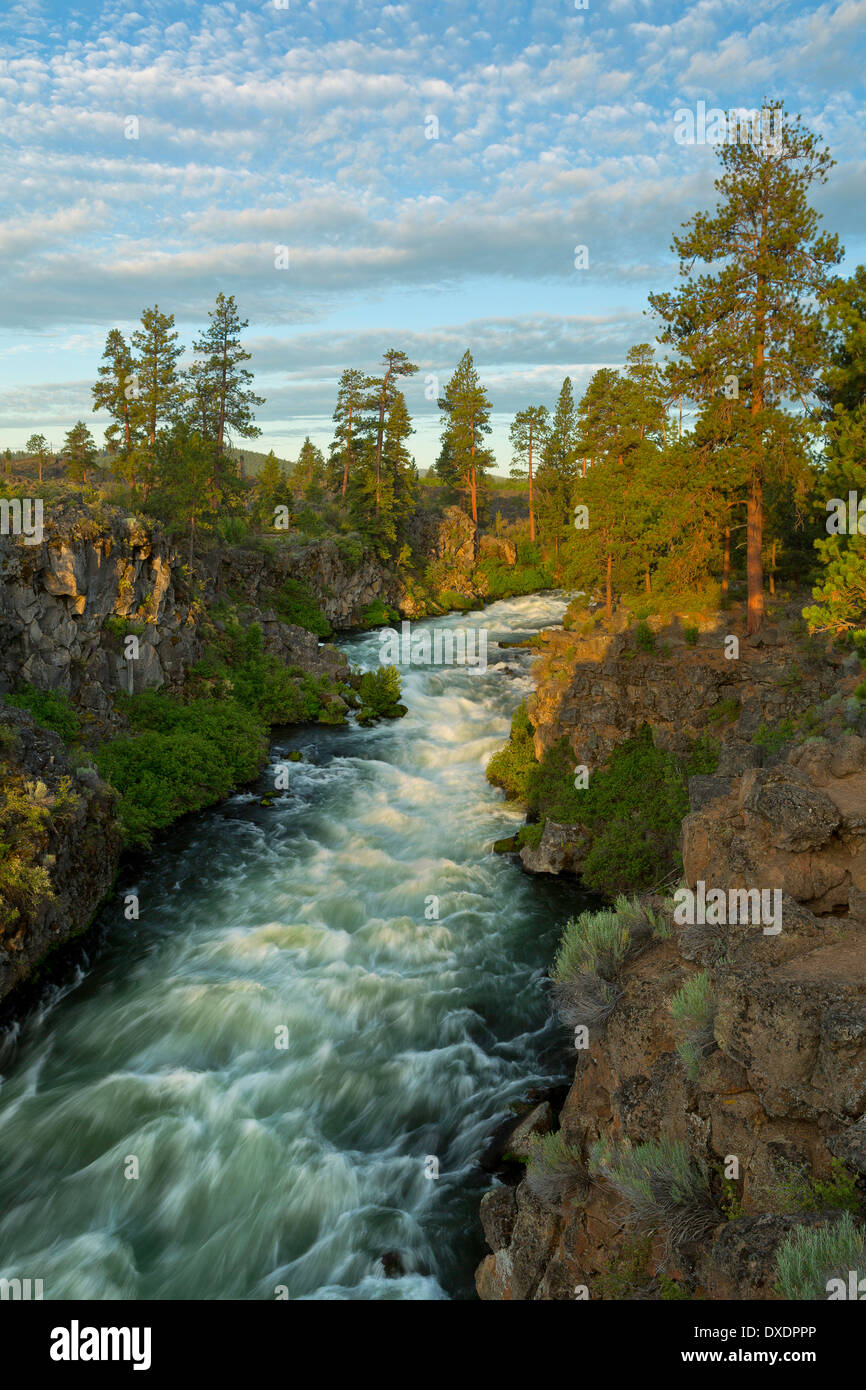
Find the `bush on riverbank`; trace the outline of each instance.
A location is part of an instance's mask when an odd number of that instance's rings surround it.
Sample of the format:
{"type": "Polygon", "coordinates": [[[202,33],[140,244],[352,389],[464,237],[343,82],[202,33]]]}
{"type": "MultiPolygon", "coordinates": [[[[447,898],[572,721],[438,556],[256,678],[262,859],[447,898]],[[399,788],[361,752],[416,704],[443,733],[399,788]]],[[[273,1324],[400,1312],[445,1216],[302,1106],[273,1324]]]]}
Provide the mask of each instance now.
{"type": "Polygon", "coordinates": [[[6,703],[17,708],[29,711],[37,724],[58,734],[68,743],[76,739],[79,732],[79,720],[66,695],[59,691],[38,690],[33,685],[25,683],[19,686],[14,694],[7,694],[3,697],[6,703]]]}
{"type": "Polygon", "coordinates": [[[127,845],[145,848],[150,845],[154,833],[188,812],[199,810],[226,797],[235,786],[254,779],[264,764],[267,752],[266,728],[257,715],[233,699],[217,700],[194,699],[185,704],[164,692],[148,691],[123,701],[133,733],[112,739],[96,750],[98,773],[120,793],[118,812],[127,845]]]}
{"type": "Polygon", "coordinates": [[[508,800],[528,801],[528,777],[536,762],[533,743],[534,729],[528,717],[526,702],[522,701],[512,716],[511,731],[508,743],[491,757],[486,767],[486,777],[491,784],[504,790],[508,800]]]}
{"type": "Polygon", "coordinates": [[[229,622],[223,632],[210,628],[204,656],[190,671],[184,694],[217,699],[232,698],[253,712],[266,726],[310,722],[336,724],[345,723],[344,687],[326,677],[317,677],[297,667],[287,667],[274,655],[264,650],[261,628],[256,623],[245,629],[235,622],[229,622]]]}
{"type": "Polygon", "coordinates": [[[607,766],[593,772],[585,789],[574,785],[575,756],[565,736],[545,751],[539,761],[534,755],[534,731],[523,702],[514,713],[510,741],[489,760],[487,779],[504,790],[509,799],[524,802],[532,822],[543,824],[547,818],[560,825],[579,825],[586,829],[590,846],[580,869],[584,886],[608,898],[652,887],[681,865],[678,844],[682,819],[688,812],[688,776],[715,770],[719,746],[707,735],[697,740],[686,760],[655,746],[652,731],[648,725],[613,751],[607,766]]]}

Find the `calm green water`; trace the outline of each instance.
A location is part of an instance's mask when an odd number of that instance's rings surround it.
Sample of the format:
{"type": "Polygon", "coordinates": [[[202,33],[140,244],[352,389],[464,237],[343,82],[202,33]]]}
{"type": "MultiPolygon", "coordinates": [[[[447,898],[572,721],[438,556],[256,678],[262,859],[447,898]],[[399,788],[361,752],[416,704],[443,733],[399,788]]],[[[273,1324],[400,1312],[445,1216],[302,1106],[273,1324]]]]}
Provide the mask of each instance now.
{"type": "MultiPolygon", "coordinates": [[[[566,1039],[550,1020],[541,988],[562,921],[578,904],[574,888],[530,879],[489,847],[519,822],[484,778],[485,761],[507,736],[511,712],[528,688],[528,652],[499,651],[495,643],[559,621],[566,600],[547,595],[512,600],[443,623],[488,628],[488,673],[429,667],[403,670],[407,718],[368,730],[303,730],[276,742],[272,759],[298,747],[307,761],[290,765],[290,790],[267,809],[259,801],[275,782],[272,768],[252,791],[183,825],[137,872],[121,874],[107,950],[83,978],[28,1020],[0,1057],[0,1276],[42,1278],[45,1298],[271,1299],[282,1284],[292,1299],[432,1299],[473,1297],[472,1270],[483,1249],[476,1209],[487,1180],[476,1161],[496,1121],[529,1084],[562,1078],[567,1066],[566,1039]],[[122,893],[140,895],[140,921],[124,921],[122,893]],[[399,1251],[404,1274],[386,1279],[381,1256],[399,1251]],[[438,1160],[439,1178],[425,1178],[426,1156],[438,1160]],[[438,897],[439,920],[426,920],[430,894],[438,897]],[[274,1046],[280,1028],[288,1029],[288,1048],[274,1046]]],[[[344,644],[352,662],[376,665],[380,637],[375,633],[344,644]]]]}

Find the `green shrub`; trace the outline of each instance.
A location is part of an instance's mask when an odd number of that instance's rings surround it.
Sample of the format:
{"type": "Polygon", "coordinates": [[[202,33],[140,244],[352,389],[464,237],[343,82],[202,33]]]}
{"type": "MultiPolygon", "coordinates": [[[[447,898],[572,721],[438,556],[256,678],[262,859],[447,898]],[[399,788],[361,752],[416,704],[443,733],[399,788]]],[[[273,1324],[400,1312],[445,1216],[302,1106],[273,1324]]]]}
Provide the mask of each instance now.
{"type": "Polygon", "coordinates": [[[391,608],[380,599],[375,599],[361,612],[360,623],[362,628],[367,629],[388,625],[399,620],[400,616],[398,612],[391,608]]]}
{"type": "Polygon", "coordinates": [[[700,971],[690,977],[671,999],[671,1010],[674,1020],[679,1024],[684,1035],[677,1046],[677,1051],[691,1080],[697,1080],[700,1061],[713,1043],[713,1027],[716,1010],[716,996],[707,971],[700,971]]]}
{"type": "Polygon", "coordinates": [[[831,1162],[830,1175],[827,1179],[813,1178],[804,1166],[782,1160],[776,1178],[771,1185],[773,1206],[783,1213],[816,1212],[831,1210],[843,1210],[857,1214],[863,1204],[856,1177],[848,1172],[841,1160],[835,1159],[831,1162]]]}
{"type": "Polygon", "coordinates": [[[374,671],[365,672],[360,678],[359,689],[361,708],[358,715],[359,721],[368,722],[372,719],[382,717],[393,718],[405,713],[405,707],[400,705],[401,685],[400,671],[394,665],[380,666],[374,671]]]}
{"type": "Polygon", "coordinates": [[[586,793],[574,789],[575,756],[566,737],[562,737],[557,743],[544,750],[541,759],[533,762],[529,768],[526,783],[526,801],[531,811],[561,824],[574,824],[580,820],[581,798],[586,793]]]}
{"type": "Polygon", "coordinates": [[[41,861],[48,843],[53,801],[44,784],[29,784],[11,775],[4,765],[4,790],[0,800],[0,943],[8,931],[21,925],[55,895],[48,871],[41,861]]]}
{"type": "Polygon", "coordinates": [[[650,652],[654,650],[656,645],[656,638],[654,632],[643,617],[638,623],[635,632],[635,640],[637,648],[646,652],[650,652]]]}
{"type": "Polygon", "coordinates": [[[249,533],[250,527],[247,517],[239,514],[218,517],[216,523],[217,533],[222,541],[229,545],[239,545],[249,533]]]}
{"type": "Polygon", "coordinates": [[[591,774],[588,788],[576,792],[579,822],[592,830],[592,845],[581,867],[582,880],[587,888],[611,898],[617,893],[650,887],[679,865],[678,844],[682,819],[689,812],[685,770],[669,752],[655,748],[651,729],[645,724],[639,734],[615,748],[606,767],[591,774]]]}
{"type": "Polygon", "coordinates": [[[628,1205],[631,1220],[647,1231],[666,1230],[669,1249],[701,1240],[719,1223],[721,1216],[711,1197],[706,1167],[701,1161],[693,1159],[682,1142],[663,1137],[634,1147],[626,1143],[613,1145],[602,1140],[593,1146],[590,1158],[590,1170],[603,1177],[628,1205]]]}
{"type": "Polygon", "coordinates": [[[493,754],[487,765],[486,776],[490,783],[503,789],[509,800],[528,801],[527,789],[529,775],[536,763],[534,748],[534,729],[528,717],[526,704],[524,700],[513,713],[510,737],[505,747],[493,754]]]}
{"type": "Polygon", "coordinates": [[[58,734],[67,742],[73,741],[79,734],[79,720],[66,695],[59,691],[42,691],[29,684],[21,684],[14,694],[7,694],[3,697],[7,704],[29,711],[37,724],[58,734]]]}
{"type": "Polygon", "coordinates": [[[614,978],[627,955],[631,941],[630,927],[615,910],[587,911],[567,921],[555,958],[551,975],[556,982],[564,982],[576,974],[587,972],[599,973],[606,978],[614,978]]]}
{"type": "Polygon", "coordinates": [[[530,1156],[526,1173],[527,1185],[534,1195],[547,1202],[561,1202],[585,1185],[586,1177],[579,1149],[566,1143],[560,1130],[542,1135],[534,1135],[531,1141],[530,1156]]]}
{"type": "Polygon", "coordinates": [[[622,995],[617,979],[621,967],[631,947],[633,919],[616,911],[603,910],[598,912],[587,911],[567,921],[551,970],[554,1005],[561,1020],[570,1030],[579,1025],[589,1028],[602,1024],[612,1012],[622,995]]]}
{"type": "Polygon", "coordinates": [[[827,1299],[829,1279],[842,1279],[847,1291],[849,1271],[866,1274],[866,1231],[855,1223],[849,1211],[838,1221],[823,1228],[807,1227],[799,1228],[789,1234],[777,1253],[776,1260],[777,1288],[782,1298],[796,1301],[827,1299]]]}
{"type": "Polygon", "coordinates": [[[520,849],[526,847],[535,850],[540,844],[543,835],[545,823],[542,821],[525,825],[518,831],[516,847],[520,849]]]}
{"type": "Polygon", "coordinates": [[[700,634],[700,629],[698,625],[683,625],[683,631],[684,639],[687,645],[692,646],[696,646],[698,642],[700,634]]]}
{"type": "Polygon", "coordinates": [[[342,693],[325,677],[316,677],[298,667],[285,667],[274,654],[264,651],[261,628],[255,623],[245,629],[230,621],[222,634],[212,629],[204,658],[190,670],[187,689],[197,696],[235,699],[268,726],[308,722],[345,723],[344,703],[338,696],[342,693]]]}
{"type": "Polygon", "coordinates": [[[330,623],[321,610],[311,589],[304,581],[288,577],[277,590],[272,591],[269,597],[275,612],[282,622],[299,626],[321,637],[329,636],[332,631],[330,623]]]}
{"type": "Polygon", "coordinates": [[[783,745],[794,738],[796,731],[796,726],[791,718],[785,718],[775,726],[768,726],[763,720],[752,739],[753,745],[763,748],[767,753],[772,754],[779,752],[783,745]]]}
{"type": "Polygon", "coordinates": [[[732,696],[718,702],[712,709],[707,718],[707,723],[713,723],[721,721],[732,722],[738,718],[741,707],[740,700],[732,696]]]}
{"type": "Polygon", "coordinates": [[[96,762],[100,775],[120,793],[119,814],[127,844],[146,848],[151,843],[153,834],[186,813],[200,809],[224,798],[236,785],[254,779],[266,758],[267,742],[261,720],[234,700],[194,700],[184,704],[162,692],[144,692],[125,701],[131,726],[136,732],[109,740],[96,751],[96,762]]]}

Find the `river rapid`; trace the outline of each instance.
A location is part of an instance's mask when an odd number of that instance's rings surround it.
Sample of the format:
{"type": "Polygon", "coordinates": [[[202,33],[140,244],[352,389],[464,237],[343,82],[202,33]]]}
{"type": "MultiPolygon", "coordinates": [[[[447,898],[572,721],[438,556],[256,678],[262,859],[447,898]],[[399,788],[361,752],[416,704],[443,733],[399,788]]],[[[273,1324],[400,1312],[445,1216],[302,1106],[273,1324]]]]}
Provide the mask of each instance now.
{"type": "MultiPolygon", "coordinates": [[[[573,884],[530,878],[490,847],[522,819],[484,779],[485,762],[507,737],[512,710],[529,690],[530,651],[498,648],[562,619],[566,596],[546,593],[500,602],[483,611],[412,626],[487,629],[488,670],[413,665],[402,670],[407,717],[368,728],[276,730],[269,768],[256,786],[174,828],[142,865],[122,870],[114,900],[102,911],[108,942],[100,957],[14,1029],[0,1058],[0,1276],[42,1279],[45,1299],[449,1299],[474,1297],[473,1268],[483,1252],[477,1202],[490,1180],[476,1165],[492,1129],[528,1086],[563,1080],[569,1057],[564,1031],[551,1020],[543,986],[563,921],[585,903],[573,884]],[[305,761],[289,764],[288,789],[274,793],[275,769],[294,748],[305,761]],[[140,898],[139,921],[124,920],[124,894],[140,898]]],[[[380,633],[341,642],[351,662],[367,667],[379,663],[380,633]]]]}

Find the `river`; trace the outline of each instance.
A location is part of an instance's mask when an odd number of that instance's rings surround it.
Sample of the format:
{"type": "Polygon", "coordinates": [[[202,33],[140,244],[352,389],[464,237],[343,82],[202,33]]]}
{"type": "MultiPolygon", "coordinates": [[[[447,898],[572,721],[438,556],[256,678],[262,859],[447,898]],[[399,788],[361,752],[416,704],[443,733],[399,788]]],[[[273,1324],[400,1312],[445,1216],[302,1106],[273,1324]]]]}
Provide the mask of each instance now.
{"type": "MultiPolygon", "coordinates": [[[[530,652],[497,646],[560,620],[567,601],[559,594],[510,599],[439,623],[488,629],[488,671],[428,666],[402,670],[407,717],[365,730],[312,728],[276,731],[271,764],[258,786],[175,827],[141,866],[121,870],[115,899],[102,911],[108,944],[94,962],[28,1017],[0,1057],[0,1276],[42,1279],[45,1299],[457,1299],[474,1297],[473,1268],[483,1251],[477,1203],[489,1181],[476,1162],[492,1129],[528,1086],[564,1079],[568,1057],[563,1031],[551,1021],[542,985],[564,919],[583,904],[573,885],[531,879],[490,846],[521,820],[483,776],[486,760],[507,737],[511,712],[529,689],[530,652]],[[304,754],[270,807],[261,803],[291,749],[304,754]],[[140,920],[125,921],[122,900],[131,892],[139,897],[140,920]]],[[[341,643],[352,662],[376,666],[381,637],[375,632],[341,643]]]]}

